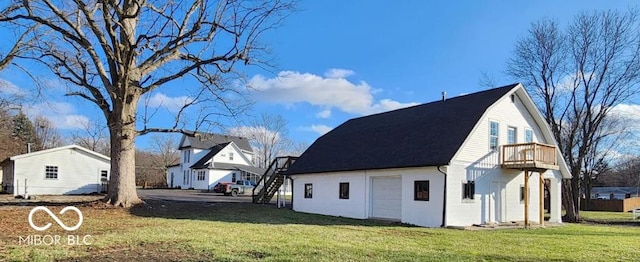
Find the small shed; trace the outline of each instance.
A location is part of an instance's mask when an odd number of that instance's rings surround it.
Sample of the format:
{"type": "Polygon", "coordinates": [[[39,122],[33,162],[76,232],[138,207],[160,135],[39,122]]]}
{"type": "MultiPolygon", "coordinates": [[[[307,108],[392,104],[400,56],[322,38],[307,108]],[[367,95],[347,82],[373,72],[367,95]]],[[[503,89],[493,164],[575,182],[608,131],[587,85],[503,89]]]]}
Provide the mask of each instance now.
{"type": "Polygon", "coordinates": [[[75,194],[85,194],[106,191],[106,185],[110,175],[110,158],[98,153],[77,145],[70,145],[9,157],[0,163],[4,175],[2,179],[3,191],[15,195],[52,195],[75,194]]]}

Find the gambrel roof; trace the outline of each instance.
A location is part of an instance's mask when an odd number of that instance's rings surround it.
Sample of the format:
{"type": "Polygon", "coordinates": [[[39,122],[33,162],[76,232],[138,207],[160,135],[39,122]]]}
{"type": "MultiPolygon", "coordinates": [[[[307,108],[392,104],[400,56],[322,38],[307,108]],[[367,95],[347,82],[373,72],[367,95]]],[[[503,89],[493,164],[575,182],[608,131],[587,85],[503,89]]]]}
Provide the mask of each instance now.
{"type": "Polygon", "coordinates": [[[344,171],[397,168],[447,165],[457,152],[489,107],[521,84],[513,84],[470,94],[382,113],[351,119],[316,140],[288,170],[288,174],[318,173],[344,171]]]}

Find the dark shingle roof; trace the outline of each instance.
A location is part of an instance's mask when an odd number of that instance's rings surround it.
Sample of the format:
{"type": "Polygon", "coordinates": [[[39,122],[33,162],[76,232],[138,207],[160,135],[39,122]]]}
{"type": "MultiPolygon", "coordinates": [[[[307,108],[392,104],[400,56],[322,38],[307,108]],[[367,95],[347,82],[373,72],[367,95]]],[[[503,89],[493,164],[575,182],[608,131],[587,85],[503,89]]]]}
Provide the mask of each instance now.
{"type": "Polygon", "coordinates": [[[506,86],[448,99],[363,117],[349,120],[316,140],[289,169],[287,173],[296,174],[359,170],[428,166],[447,165],[489,106],[490,106],[518,85],[516,84],[506,86]]]}
{"type": "Polygon", "coordinates": [[[185,134],[185,137],[189,142],[191,148],[208,149],[216,145],[230,142],[234,142],[240,149],[249,152],[253,152],[253,150],[249,143],[248,139],[244,137],[226,135],[211,133],[195,133],[191,131],[189,136],[185,134]]]}
{"type": "Polygon", "coordinates": [[[209,152],[190,167],[190,168],[195,169],[204,169],[209,167],[209,165],[206,165],[206,162],[216,155],[218,153],[230,143],[231,142],[226,142],[228,143],[224,143],[216,145],[210,148],[210,152],[209,152]]]}

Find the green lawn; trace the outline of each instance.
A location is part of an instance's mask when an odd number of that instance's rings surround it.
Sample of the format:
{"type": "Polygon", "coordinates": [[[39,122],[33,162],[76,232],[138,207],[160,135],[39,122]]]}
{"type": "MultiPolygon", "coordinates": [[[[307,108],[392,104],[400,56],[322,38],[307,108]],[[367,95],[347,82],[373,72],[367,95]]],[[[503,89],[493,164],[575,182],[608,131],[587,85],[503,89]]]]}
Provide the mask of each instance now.
{"type": "MultiPolygon", "coordinates": [[[[15,208],[7,212],[0,212],[0,226],[6,229],[0,240],[0,260],[27,260],[46,261],[51,260],[134,261],[180,261],[184,260],[249,261],[259,260],[270,261],[636,261],[640,260],[640,226],[609,226],[582,224],[574,224],[542,229],[464,230],[423,228],[298,213],[288,210],[279,210],[271,206],[247,204],[189,204],[170,202],[152,202],[146,206],[127,209],[109,209],[94,205],[80,208],[85,216],[85,224],[73,234],[80,235],[92,234],[93,244],[86,246],[33,246],[17,245],[18,235],[39,233],[24,225],[30,208],[15,208]]],[[[46,234],[68,234],[54,224],[53,231],[46,234]]]]}
{"type": "MultiPolygon", "coordinates": [[[[617,212],[595,211],[580,211],[581,217],[588,220],[607,221],[633,221],[632,212],[617,212]]],[[[635,220],[638,221],[640,224],[640,220],[635,220]]]]}

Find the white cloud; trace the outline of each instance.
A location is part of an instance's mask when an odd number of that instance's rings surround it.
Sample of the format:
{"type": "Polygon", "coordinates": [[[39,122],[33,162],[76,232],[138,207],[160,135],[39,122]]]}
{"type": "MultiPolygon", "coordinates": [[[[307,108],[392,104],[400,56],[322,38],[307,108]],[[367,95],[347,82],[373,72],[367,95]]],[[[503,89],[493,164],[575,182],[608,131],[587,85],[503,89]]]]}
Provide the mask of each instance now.
{"type": "Polygon", "coordinates": [[[609,112],[610,116],[625,121],[625,126],[631,131],[640,131],[640,104],[620,104],[613,107],[609,112]]]}
{"type": "Polygon", "coordinates": [[[620,104],[615,106],[610,110],[611,114],[627,119],[631,119],[640,120],[640,105],[636,104],[620,104]]]}
{"type": "Polygon", "coordinates": [[[327,133],[333,129],[334,128],[324,125],[315,125],[315,124],[308,127],[303,127],[299,129],[306,131],[311,131],[316,133],[320,135],[323,135],[327,133]]]}
{"type": "MultiPolygon", "coordinates": [[[[336,108],[342,111],[353,114],[364,115],[392,110],[418,104],[416,103],[403,103],[384,98],[377,103],[372,95],[379,90],[374,89],[365,82],[353,83],[343,78],[327,78],[309,73],[302,73],[291,71],[283,71],[273,78],[266,78],[261,75],[257,75],[251,78],[248,85],[255,90],[255,96],[260,100],[276,103],[281,103],[290,104],[304,102],[329,109],[336,108]]],[[[331,75],[334,76],[340,75],[339,72],[331,75]]]]}
{"type": "Polygon", "coordinates": [[[50,120],[56,128],[64,130],[73,129],[81,129],[88,125],[89,121],[89,117],[79,114],[77,114],[73,105],[65,102],[47,102],[28,106],[23,109],[28,116],[33,119],[37,116],[43,116],[50,120]]]}
{"type": "Polygon", "coordinates": [[[0,79],[0,95],[19,96],[23,96],[27,94],[27,92],[23,90],[16,85],[9,81],[8,80],[0,79]]]}
{"type": "Polygon", "coordinates": [[[193,98],[186,96],[170,97],[161,93],[157,93],[147,99],[149,100],[147,102],[149,107],[153,107],[155,108],[159,107],[163,107],[172,112],[176,112],[180,110],[183,106],[192,102],[193,102],[193,98]]]}
{"type": "Polygon", "coordinates": [[[272,131],[267,128],[263,126],[240,126],[236,127],[232,127],[228,129],[229,134],[236,136],[240,136],[248,138],[259,142],[263,142],[268,140],[272,140],[272,138],[275,138],[275,141],[279,141],[281,138],[280,133],[272,131]]]}
{"type": "Polygon", "coordinates": [[[326,119],[330,117],[332,112],[331,113],[331,109],[326,109],[321,111],[316,114],[316,117],[326,119]]]}
{"type": "Polygon", "coordinates": [[[352,70],[344,69],[333,68],[328,70],[324,74],[326,78],[335,78],[333,79],[341,78],[345,78],[354,74],[356,73],[352,70]]]}

